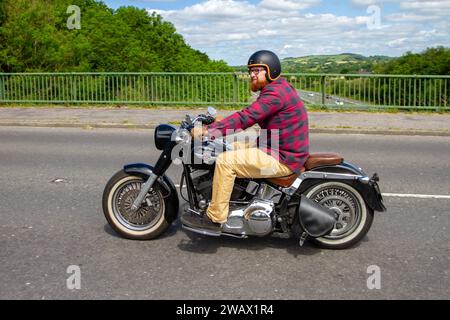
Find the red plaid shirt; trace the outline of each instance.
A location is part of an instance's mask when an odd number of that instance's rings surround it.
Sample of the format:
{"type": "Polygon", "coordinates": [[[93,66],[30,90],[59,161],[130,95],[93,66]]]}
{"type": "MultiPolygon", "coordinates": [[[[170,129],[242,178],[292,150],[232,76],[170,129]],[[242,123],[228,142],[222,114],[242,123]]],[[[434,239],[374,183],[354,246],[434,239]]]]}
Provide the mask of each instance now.
{"type": "Polygon", "coordinates": [[[236,130],[241,129],[245,130],[257,123],[261,128],[268,131],[261,131],[258,140],[258,144],[259,148],[274,157],[279,161],[289,167],[293,172],[300,173],[309,155],[308,117],[306,110],[295,89],[283,78],[279,78],[264,87],[256,101],[249,106],[240,111],[235,113],[220,121],[213,123],[207,127],[209,133],[213,135],[216,129],[224,136],[226,135],[226,130],[232,129],[236,130]],[[267,137],[266,139],[263,132],[267,132],[267,137]]]}

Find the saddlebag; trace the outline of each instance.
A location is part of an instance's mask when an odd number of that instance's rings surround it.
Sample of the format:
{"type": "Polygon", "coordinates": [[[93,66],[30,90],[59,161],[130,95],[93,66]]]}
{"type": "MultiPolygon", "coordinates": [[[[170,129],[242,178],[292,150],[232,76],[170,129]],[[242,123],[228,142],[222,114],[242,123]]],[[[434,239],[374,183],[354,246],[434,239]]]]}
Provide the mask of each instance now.
{"type": "Polygon", "coordinates": [[[301,198],[300,205],[298,208],[299,221],[302,228],[308,235],[315,238],[323,236],[329,234],[333,229],[336,222],[337,217],[335,213],[331,210],[325,207],[314,201],[307,198],[306,196],[302,195],[301,198]]]}

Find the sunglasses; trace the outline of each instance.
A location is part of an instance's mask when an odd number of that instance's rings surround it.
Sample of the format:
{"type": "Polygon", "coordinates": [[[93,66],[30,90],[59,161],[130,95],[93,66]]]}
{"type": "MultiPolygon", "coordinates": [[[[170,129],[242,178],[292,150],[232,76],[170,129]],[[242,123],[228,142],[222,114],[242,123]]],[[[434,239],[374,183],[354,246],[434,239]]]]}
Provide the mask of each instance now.
{"type": "Polygon", "coordinates": [[[252,73],[256,75],[257,75],[261,72],[266,70],[263,68],[252,68],[248,70],[248,72],[251,76],[252,73]]]}

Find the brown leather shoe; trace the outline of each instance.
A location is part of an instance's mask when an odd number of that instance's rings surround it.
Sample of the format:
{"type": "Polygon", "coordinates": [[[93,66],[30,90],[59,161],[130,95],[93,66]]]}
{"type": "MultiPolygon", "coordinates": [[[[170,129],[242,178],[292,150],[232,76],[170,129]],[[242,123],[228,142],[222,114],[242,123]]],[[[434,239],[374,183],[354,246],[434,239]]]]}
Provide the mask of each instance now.
{"type": "Polygon", "coordinates": [[[220,231],[221,225],[222,224],[212,222],[209,218],[205,215],[200,216],[200,215],[190,212],[186,212],[182,214],[181,218],[181,222],[186,225],[193,228],[204,229],[212,231],[220,231]]]}

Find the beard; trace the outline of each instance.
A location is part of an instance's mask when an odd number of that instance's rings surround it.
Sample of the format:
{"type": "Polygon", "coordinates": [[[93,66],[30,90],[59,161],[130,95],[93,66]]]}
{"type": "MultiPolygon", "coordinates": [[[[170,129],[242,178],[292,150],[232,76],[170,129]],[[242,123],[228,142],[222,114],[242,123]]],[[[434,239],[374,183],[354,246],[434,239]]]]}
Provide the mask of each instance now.
{"type": "Polygon", "coordinates": [[[260,80],[258,77],[256,80],[253,80],[251,77],[250,82],[250,87],[252,92],[262,91],[261,90],[268,84],[268,82],[264,77],[264,80],[260,80]]]}

